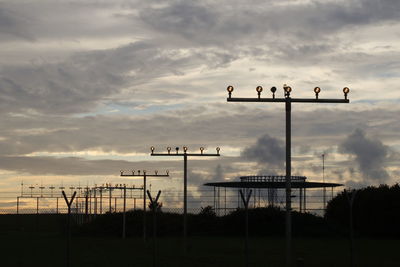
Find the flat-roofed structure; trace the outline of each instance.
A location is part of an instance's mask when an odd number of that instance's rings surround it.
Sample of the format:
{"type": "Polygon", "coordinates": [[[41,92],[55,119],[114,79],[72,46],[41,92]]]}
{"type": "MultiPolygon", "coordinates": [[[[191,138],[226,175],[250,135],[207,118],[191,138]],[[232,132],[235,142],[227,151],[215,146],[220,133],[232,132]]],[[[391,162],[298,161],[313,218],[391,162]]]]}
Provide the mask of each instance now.
{"type": "MultiPolygon", "coordinates": [[[[219,208],[219,199],[220,195],[219,190],[221,188],[225,188],[237,189],[239,192],[239,189],[250,189],[259,190],[266,189],[268,196],[268,201],[269,205],[274,206],[276,202],[277,194],[277,189],[286,189],[286,177],[281,175],[255,175],[251,176],[244,176],[240,177],[240,181],[221,182],[217,182],[207,183],[203,185],[208,186],[214,187],[214,202],[217,209],[219,208]]],[[[343,184],[334,183],[316,182],[310,182],[306,181],[307,177],[303,176],[291,176],[291,187],[294,189],[298,189],[299,194],[298,198],[299,200],[299,211],[302,212],[307,210],[306,202],[306,189],[317,188],[331,188],[333,193],[333,188],[343,186],[343,184]]],[[[252,194],[255,198],[256,193],[252,194]]]]}

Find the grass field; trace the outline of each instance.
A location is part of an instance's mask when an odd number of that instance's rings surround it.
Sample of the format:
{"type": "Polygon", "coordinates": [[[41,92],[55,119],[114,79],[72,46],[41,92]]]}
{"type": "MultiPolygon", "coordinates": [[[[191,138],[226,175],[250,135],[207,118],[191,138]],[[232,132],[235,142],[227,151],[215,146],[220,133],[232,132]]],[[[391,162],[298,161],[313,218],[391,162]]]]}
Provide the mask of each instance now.
{"type": "MultiPolygon", "coordinates": [[[[158,266],[184,267],[207,266],[244,266],[244,239],[239,237],[190,237],[189,251],[184,256],[180,238],[164,237],[158,239],[157,245],[158,251],[158,266]]],[[[103,266],[152,266],[153,244],[151,238],[145,244],[141,238],[130,238],[123,240],[119,238],[105,237],[72,237],[72,266],[98,267],[103,266]]],[[[1,243],[0,248],[2,254],[0,266],[65,266],[65,254],[66,240],[64,236],[54,233],[10,231],[0,233],[1,243]]],[[[304,259],[304,266],[349,266],[349,243],[347,239],[324,238],[294,238],[294,245],[295,258],[300,257],[304,259]]],[[[400,266],[400,240],[364,239],[356,239],[356,266],[400,266]]],[[[250,266],[284,266],[284,253],[285,243],[283,238],[254,238],[250,239],[250,266]]]]}

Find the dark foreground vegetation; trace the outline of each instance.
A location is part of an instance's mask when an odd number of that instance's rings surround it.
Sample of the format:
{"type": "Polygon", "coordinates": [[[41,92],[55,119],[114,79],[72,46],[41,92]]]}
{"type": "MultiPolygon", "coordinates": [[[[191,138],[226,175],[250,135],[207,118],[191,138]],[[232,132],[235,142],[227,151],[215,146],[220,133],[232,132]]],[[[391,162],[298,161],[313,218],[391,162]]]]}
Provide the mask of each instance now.
{"type": "MultiPolygon", "coordinates": [[[[158,211],[157,216],[157,266],[244,266],[244,210],[237,210],[225,216],[217,217],[210,207],[205,207],[199,215],[189,215],[188,221],[189,237],[188,253],[183,254],[182,235],[182,215],[158,211]]],[[[153,249],[152,236],[152,212],[147,212],[147,242],[143,242],[143,211],[132,211],[127,213],[126,239],[121,239],[122,231],[122,214],[118,213],[101,215],[93,218],[82,224],[73,223],[72,232],[71,266],[152,266],[153,249]]],[[[400,255],[397,251],[400,246],[399,214],[400,206],[400,187],[396,185],[391,187],[386,186],[370,187],[357,191],[353,206],[355,237],[355,256],[356,266],[400,266],[400,255]]],[[[0,215],[0,250],[2,254],[2,266],[65,266],[66,232],[66,215],[0,215]]],[[[327,212],[324,218],[309,214],[293,213],[294,259],[303,258],[306,266],[349,266],[349,203],[345,191],[331,201],[327,207],[327,212]]],[[[250,266],[284,266],[285,241],[284,234],[285,216],[283,211],[277,208],[268,208],[249,209],[249,232],[250,266]]],[[[74,217],[75,222],[90,219],[83,216],[79,218],[74,217]]]]}

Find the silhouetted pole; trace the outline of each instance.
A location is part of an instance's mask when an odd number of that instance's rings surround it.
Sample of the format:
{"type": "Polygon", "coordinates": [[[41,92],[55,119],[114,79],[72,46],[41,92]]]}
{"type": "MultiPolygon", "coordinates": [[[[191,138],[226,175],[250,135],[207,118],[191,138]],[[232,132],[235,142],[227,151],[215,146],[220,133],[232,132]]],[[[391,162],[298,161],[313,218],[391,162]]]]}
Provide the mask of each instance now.
{"type": "Polygon", "coordinates": [[[234,89],[232,85],[227,87],[228,95],[227,102],[276,102],[285,103],[286,119],[286,217],[286,225],[285,229],[286,235],[286,266],[292,266],[291,237],[291,103],[295,102],[300,103],[349,103],[347,96],[349,92],[349,88],[345,87],[343,90],[344,95],[344,99],[319,99],[319,94],[322,90],[318,87],[315,87],[314,90],[316,98],[315,99],[307,98],[291,98],[290,94],[293,89],[285,84],[283,87],[284,91],[284,98],[275,98],[276,87],[271,87],[272,98],[261,98],[261,93],[264,89],[260,86],[257,86],[256,90],[258,94],[258,98],[233,98],[232,93],[234,89]]]}
{"type": "Polygon", "coordinates": [[[183,219],[183,237],[184,253],[186,253],[187,249],[187,231],[188,233],[187,224],[187,157],[192,156],[220,156],[219,152],[221,148],[217,147],[216,149],[217,153],[215,154],[207,154],[203,153],[204,149],[203,147],[200,147],[200,153],[187,153],[188,149],[185,145],[183,148],[184,153],[179,153],[179,147],[176,147],[176,153],[171,153],[171,147],[167,147],[167,149],[168,153],[154,153],[155,149],[152,145],[151,150],[151,156],[182,156],[184,159],[184,197],[183,206],[184,210],[183,219]]]}
{"type": "MultiPolygon", "coordinates": [[[[136,175],[134,170],[131,174],[126,174],[125,175],[123,171],[119,171],[121,172],[120,176],[125,177],[143,177],[143,238],[145,242],[146,240],[146,208],[147,210],[146,204],[147,200],[146,199],[147,177],[169,177],[169,171],[167,170],[165,175],[161,174],[158,174],[158,171],[155,171],[155,174],[148,174],[145,169],[144,171],[143,169],[142,175],[140,170],[138,170],[136,175]]],[[[134,205],[136,205],[136,202],[134,202],[134,205]]],[[[136,199],[133,200],[136,201],[136,199]]]]}
{"type": "Polygon", "coordinates": [[[89,189],[87,186],[86,190],[85,199],[85,219],[87,223],[89,221],[88,212],[88,203],[89,193],[89,189]]]}
{"type": "Polygon", "coordinates": [[[124,183],[123,194],[123,221],[122,238],[125,239],[126,235],[126,186],[124,183]]]}
{"type": "Polygon", "coordinates": [[[245,208],[245,261],[246,265],[244,266],[248,267],[249,265],[249,241],[248,224],[248,209],[250,198],[251,198],[252,190],[250,189],[245,198],[243,191],[241,189],[239,192],[245,208]]]}
{"type": "Polygon", "coordinates": [[[188,234],[187,225],[187,155],[184,155],[184,204],[183,218],[184,222],[183,223],[184,247],[185,253],[187,249],[187,232],[188,234]]]}
{"type": "Polygon", "coordinates": [[[354,238],[353,219],[353,205],[357,190],[353,190],[350,194],[351,194],[350,197],[348,191],[345,190],[345,194],[349,204],[349,223],[350,251],[350,266],[353,267],[355,266],[354,238]]]}
{"type": "MultiPolygon", "coordinates": [[[[323,183],[325,183],[325,173],[324,175],[325,171],[325,154],[322,154],[322,171],[323,183]]],[[[325,213],[326,210],[326,189],[327,188],[323,187],[323,207],[325,213]]]]}
{"type": "Polygon", "coordinates": [[[109,212],[111,215],[112,211],[112,192],[111,185],[109,185],[109,212]]]}
{"type": "Polygon", "coordinates": [[[153,199],[149,190],[147,190],[147,193],[149,198],[151,202],[151,207],[153,215],[153,267],[155,267],[157,262],[157,255],[156,236],[156,228],[157,230],[156,223],[156,214],[158,206],[158,200],[162,191],[159,190],[157,195],[155,199],[153,199]]]}
{"type": "Polygon", "coordinates": [[[286,186],[286,211],[285,215],[286,219],[285,229],[286,239],[286,266],[291,266],[292,252],[292,242],[291,238],[292,234],[291,209],[291,99],[289,93],[291,92],[287,92],[285,100],[286,122],[286,176],[285,180],[286,186]]]}
{"type": "Polygon", "coordinates": [[[63,189],[62,194],[66,203],[68,207],[67,224],[67,239],[66,258],[66,266],[69,267],[70,265],[70,256],[71,238],[71,206],[76,195],[76,190],[69,201],[63,189]]]}

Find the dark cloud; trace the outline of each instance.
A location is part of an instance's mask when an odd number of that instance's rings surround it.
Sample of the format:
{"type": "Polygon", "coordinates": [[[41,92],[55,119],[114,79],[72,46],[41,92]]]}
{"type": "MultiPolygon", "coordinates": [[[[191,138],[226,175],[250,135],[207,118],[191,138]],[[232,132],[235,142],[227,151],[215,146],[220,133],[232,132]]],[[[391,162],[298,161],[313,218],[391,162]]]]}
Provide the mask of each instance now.
{"type": "Polygon", "coordinates": [[[258,139],[256,143],[244,149],[241,154],[241,157],[249,161],[254,161],[263,166],[267,165],[274,167],[283,167],[284,163],[285,155],[285,150],[283,142],[266,134],[258,139]]]}
{"type": "Polygon", "coordinates": [[[5,7],[4,3],[0,3],[0,40],[4,40],[21,39],[29,41],[34,41],[35,38],[32,35],[27,29],[28,26],[31,21],[29,18],[24,16],[24,15],[17,12],[6,7],[5,7]]]}
{"type": "Polygon", "coordinates": [[[356,129],[352,134],[348,136],[344,142],[340,144],[339,151],[343,153],[349,154],[354,156],[360,170],[363,175],[363,179],[370,181],[385,182],[390,178],[385,168],[386,161],[388,154],[388,147],[383,144],[380,140],[376,139],[369,138],[365,135],[364,131],[360,129],[356,129]]]}

